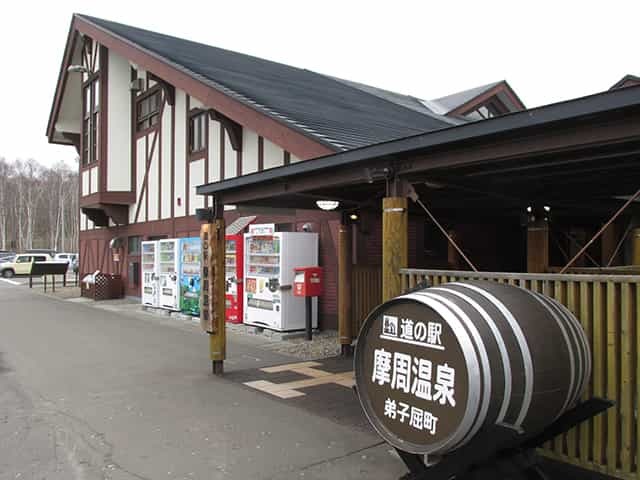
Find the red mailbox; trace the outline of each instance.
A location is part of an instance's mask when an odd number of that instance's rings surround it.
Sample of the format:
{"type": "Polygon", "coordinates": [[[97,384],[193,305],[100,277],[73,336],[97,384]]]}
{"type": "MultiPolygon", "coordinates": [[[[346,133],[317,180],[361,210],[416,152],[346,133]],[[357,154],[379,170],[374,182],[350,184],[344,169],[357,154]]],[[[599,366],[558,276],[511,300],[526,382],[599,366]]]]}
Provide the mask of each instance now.
{"type": "Polygon", "coordinates": [[[294,281],[293,292],[295,296],[311,297],[320,296],[322,292],[322,267],[296,267],[294,270],[294,281]]]}

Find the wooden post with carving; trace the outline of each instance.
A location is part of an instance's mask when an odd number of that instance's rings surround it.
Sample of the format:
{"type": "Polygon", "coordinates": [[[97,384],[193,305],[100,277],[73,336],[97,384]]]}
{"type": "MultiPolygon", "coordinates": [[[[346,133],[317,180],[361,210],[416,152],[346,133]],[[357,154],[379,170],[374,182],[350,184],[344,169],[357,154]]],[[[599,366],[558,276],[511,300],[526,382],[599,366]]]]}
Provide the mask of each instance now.
{"type": "Polygon", "coordinates": [[[225,300],[225,224],[221,208],[212,221],[201,226],[202,258],[201,321],[202,327],[209,334],[210,346],[210,358],[212,362],[212,370],[215,375],[222,375],[224,362],[226,355],[225,300]]]}
{"type": "Polygon", "coordinates": [[[382,202],[383,211],[382,240],[382,302],[386,301],[401,294],[402,287],[399,269],[408,267],[408,199],[404,197],[385,197],[382,202]]]}

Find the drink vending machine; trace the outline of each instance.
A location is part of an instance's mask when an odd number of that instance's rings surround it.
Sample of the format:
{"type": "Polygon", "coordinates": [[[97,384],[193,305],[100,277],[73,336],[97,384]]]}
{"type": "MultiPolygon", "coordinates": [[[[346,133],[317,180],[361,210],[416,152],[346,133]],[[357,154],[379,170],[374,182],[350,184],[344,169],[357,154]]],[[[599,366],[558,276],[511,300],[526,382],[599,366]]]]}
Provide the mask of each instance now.
{"type": "MultiPolygon", "coordinates": [[[[244,287],[244,323],[281,331],[301,330],[305,328],[305,299],[293,295],[292,287],[294,282],[294,268],[301,266],[318,266],[318,234],[303,232],[275,232],[275,228],[261,225],[251,225],[249,231],[244,238],[244,287]]],[[[317,298],[314,298],[312,304],[312,327],[317,328],[317,298]]]]}
{"type": "Polygon", "coordinates": [[[159,307],[159,279],[157,275],[159,263],[158,248],[158,241],[141,241],[142,255],[141,260],[142,282],[142,304],[153,307],[159,307]]]}
{"type": "Polygon", "coordinates": [[[200,275],[201,261],[201,240],[199,237],[181,238],[180,245],[180,308],[182,312],[196,316],[200,314],[200,299],[201,279],[200,275]]]}
{"type": "Polygon", "coordinates": [[[225,263],[225,274],[226,280],[225,289],[226,311],[226,321],[232,323],[242,323],[243,319],[243,295],[244,249],[243,234],[234,234],[236,235],[226,234],[226,240],[225,263]]]}
{"type": "Polygon", "coordinates": [[[160,307],[176,311],[179,310],[179,285],[178,278],[180,257],[178,249],[180,239],[164,239],[159,241],[159,261],[160,307]]]}

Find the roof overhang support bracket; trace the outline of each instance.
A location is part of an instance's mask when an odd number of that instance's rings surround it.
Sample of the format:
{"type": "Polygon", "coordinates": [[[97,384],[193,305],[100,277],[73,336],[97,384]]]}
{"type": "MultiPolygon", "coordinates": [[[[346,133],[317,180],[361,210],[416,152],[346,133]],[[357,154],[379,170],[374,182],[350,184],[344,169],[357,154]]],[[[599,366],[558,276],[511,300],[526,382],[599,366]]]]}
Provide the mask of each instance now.
{"type": "Polygon", "coordinates": [[[62,132],[62,136],[72,144],[75,148],[78,155],[81,155],[81,135],[77,133],[62,132]]]}
{"type": "Polygon", "coordinates": [[[211,120],[218,121],[226,131],[233,149],[237,152],[242,152],[242,126],[228,117],[214,109],[209,109],[208,112],[211,120]]]}
{"type": "Polygon", "coordinates": [[[175,87],[152,73],[148,71],[148,77],[156,82],[160,85],[164,92],[165,98],[168,105],[173,106],[175,105],[175,87]]]}

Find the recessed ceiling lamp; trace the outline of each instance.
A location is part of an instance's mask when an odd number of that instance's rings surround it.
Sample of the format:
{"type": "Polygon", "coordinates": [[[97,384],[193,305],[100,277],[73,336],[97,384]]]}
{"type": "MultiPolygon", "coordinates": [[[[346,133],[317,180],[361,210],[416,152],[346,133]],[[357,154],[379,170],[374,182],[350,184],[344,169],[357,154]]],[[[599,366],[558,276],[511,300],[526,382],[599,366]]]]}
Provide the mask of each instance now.
{"type": "Polygon", "coordinates": [[[321,209],[327,211],[335,210],[339,205],[339,201],[329,200],[318,200],[317,202],[316,200],[316,205],[321,209]]]}

